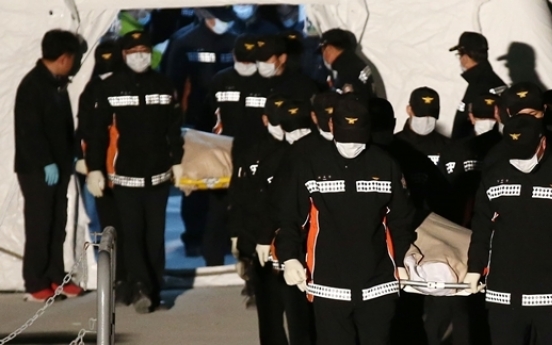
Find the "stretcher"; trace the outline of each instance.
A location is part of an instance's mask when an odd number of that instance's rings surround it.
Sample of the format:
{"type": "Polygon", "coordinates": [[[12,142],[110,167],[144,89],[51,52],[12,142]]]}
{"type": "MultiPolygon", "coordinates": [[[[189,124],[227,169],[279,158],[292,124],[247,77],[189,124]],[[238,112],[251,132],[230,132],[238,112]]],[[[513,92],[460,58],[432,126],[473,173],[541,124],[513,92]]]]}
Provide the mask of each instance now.
{"type": "Polygon", "coordinates": [[[233,138],[227,136],[214,134],[190,129],[186,129],[183,134],[184,138],[184,153],[181,164],[183,172],[182,176],[177,182],[177,186],[187,195],[196,190],[224,189],[228,188],[232,172],[232,166],[231,151],[233,142],[233,138]]]}

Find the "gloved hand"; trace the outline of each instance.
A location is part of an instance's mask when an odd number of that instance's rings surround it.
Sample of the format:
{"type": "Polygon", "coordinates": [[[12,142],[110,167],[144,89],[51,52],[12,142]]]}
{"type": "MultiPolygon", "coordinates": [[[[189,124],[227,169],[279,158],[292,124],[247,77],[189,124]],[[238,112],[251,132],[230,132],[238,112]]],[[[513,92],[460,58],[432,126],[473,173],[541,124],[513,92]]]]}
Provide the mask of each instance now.
{"type": "Polygon", "coordinates": [[[303,266],[297,259],[291,259],[284,262],[284,278],[287,284],[291,286],[296,285],[302,292],[306,291],[307,286],[306,281],[307,277],[306,276],[305,268],[303,266]]]}
{"type": "Polygon", "coordinates": [[[256,248],[256,252],[261,266],[264,267],[266,262],[268,262],[270,253],[270,245],[265,245],[257,244],[256,248]]]}
{"type": "MultiPolygon", "coordinates": [[[[406,269],[403,267],[399,267],[397,268],[398,274],[398,278],[399,276],[400,281],[407,280],[409,280],[409,276],[406,269]]],[[[404,288],[404,284],[401,283],[400,286],[401,289],[404,288]]]]}
{"type": "Polygon", "coordinates": [[[234,258],[238,259],[239,257],[239,249],[238,251],[237,246],[238,238],[236,237],[232,237],[231,240],[231,252],[234,257],[234,258]]]}
{"type": "Polygon", "coordinates": [[[56,164],[54,163],[51,164],[44,167],[45,177],[45,181],[49,187],[57,184],[59,180],[59,170],[56,164]]]}
{"type": "Polygon", "coordinates": [[[91,171],[87,176],[86,181],[86,185],[91,194],[95,197],[98,198],[103,196],[103,191],[105,187],[105,179],[102,172],[97,170],[95,171],[91,171]]]}
{"type": "Polygon", "coordinates": [[[467,273],[467,274],[463,282],[463,283],[468,284],[470,285],[469,289],[465,290],[468,291],[473,294],[479,293],[480,291],[484,289],[485,285],[483,284],[479,284],[481,276],[481,274],[477,273],[467,273]]]}
{"type": "Polygon", "coordinates": [[[173,180],[175,186],[177,187],[179,186],[179,182],[182,177],[183,173],[183,169],[181,165],[179,164],[172,166],[173,180]]]}
{"type": "Polygon", "coordinates": [[[88,171],[85,160],[83,159],[78,159],[75,166],[76,173],[77,172],[83,175],[87,175],[88,171]]]}

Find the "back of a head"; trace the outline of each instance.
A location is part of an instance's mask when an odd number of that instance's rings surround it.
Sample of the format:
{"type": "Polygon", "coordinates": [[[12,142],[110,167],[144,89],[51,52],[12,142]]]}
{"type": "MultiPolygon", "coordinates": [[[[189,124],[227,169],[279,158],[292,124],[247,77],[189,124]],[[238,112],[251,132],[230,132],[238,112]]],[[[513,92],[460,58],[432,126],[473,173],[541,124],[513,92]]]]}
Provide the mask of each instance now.
{"type": "Polygon", "coordinates": [[[334,28],[327,31],[322,34],[321,41],[321,46],[325,46],[330,45],[336,48],[343,50],[355,50],[357,46],[357,41],[355,36],[352,32],[338,28],[334,28]]]}
{"type": "Polygon", "coordinates": [[[428,87],[421,87],[414,90],[411,94],[409,104],[413,112],[415,117],[433,117],[437,120],[439,118],[440,108],[440,101],[439,94],[435,90],[428,87]]]}
{"type": "Polygon", "coordinates": [[[488,43],[486,38],[482,34],[475,32],[463,32],[459,39],[458,45],[450,49],[449,51],[457,50],[460,55],[467,55],[473,60],[477,63],[484,62],[488,60],[488,43]]]}
{"type": "Polygon", "coordinates": [[[42,52],[42,56],[45,60],[54,61],[58,59],[61,56],[65,54],[76,56],[80,53],[81,49],[80,41],[76,34],[69,31],[58,29],[47,31],[41,42],[42,52]]]}
{"type": "Polygon", "coordinates": [[[372,132],[393,132],[395,127],[396,121],[393,108],[390,102],[385,99],[381,98],[373,98],[369,100],[369,111],[372,121],[372,132]]]}

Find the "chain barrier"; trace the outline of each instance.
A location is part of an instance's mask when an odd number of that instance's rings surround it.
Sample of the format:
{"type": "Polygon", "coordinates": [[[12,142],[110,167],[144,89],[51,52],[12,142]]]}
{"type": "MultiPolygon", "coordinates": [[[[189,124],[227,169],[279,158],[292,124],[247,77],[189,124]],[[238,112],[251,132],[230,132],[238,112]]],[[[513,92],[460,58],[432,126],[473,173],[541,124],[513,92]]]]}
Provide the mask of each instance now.
{"type": "MultiPolygon", "coordinates": [[[[53,305],[57,297],[58,297],[63,293],[63,289],[67,284],[71,282],[72,278],[78,271],[79,267],[84,267],[83,263],[87,250],[89,246],[97,246],[88,242],[86,242],[80,255],[78,260],[75,262],[70,271],[64,278],[61,285],[58,286],[52,297],[48,298],[43,307],[42,307],[28,320],[20,327],[4,338],[0,340],[0,345],[6,344],[14,339],[30,327],[39,318],[44,314],[47,309],[53,305]]],[[[85,345],[84,341],[84,337],[86,334],[95,332],[95,327],[96,319],[91,318],[89,321],[89,330],[81,329],[78,334],[77,338],[70,343],[70,345],[85,345]]]]}

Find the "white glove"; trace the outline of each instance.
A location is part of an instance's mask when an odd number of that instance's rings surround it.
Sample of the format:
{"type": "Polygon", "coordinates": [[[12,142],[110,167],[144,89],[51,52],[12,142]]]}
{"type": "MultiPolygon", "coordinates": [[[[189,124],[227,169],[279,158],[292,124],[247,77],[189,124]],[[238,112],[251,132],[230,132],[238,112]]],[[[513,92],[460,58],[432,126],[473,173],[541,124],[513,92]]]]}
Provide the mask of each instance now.
{"type": "Polygon", "coordinates": [[[261,266],[264,267],[265,263],[269,261],[270,250],[271,246],[269,245],[265,245],[257,244],[256,248],[256,252],[261,266]]]}
{"type": "Polygon", "coordinates": [[[479,293],[480,291],[484,289],[485,285],[483,284],[479,284],[480,278],[481,278],[481,274],[477,273],[467,273],[467,274],[463,282],[463,283],[468,284],[471,286],[465,291],[468,291],[473,294],[479,293]]]}
{"type": "Polygon", "coordinates": [[[81,159],[77,161],[75,167],[76,172],[83,175],[87,175],[88,171],[85,160],[83,159],[81,159]]]}
{"type": "Polygon", "coordinates": [[[183,173],[183,169],[181,165],[179,164],[177,165],[173,165],[172,168],[173,178],[174,184],[177,188],[179,186],[179,182],[182,177],[183,173]]]}
{"type": "Polygon", "coordinates": [[[403,267],[398,267],[397,269],[398,273],[398,277],[401,282],[400,287],[401,289],[404,288],[404,284],[402,284],[402,281],[409,280],[409,276],[406,269],[403,267]]]}
{"type": "Polygon", "coordinates": [[[238,238],[236,237],[232,237],[231,240],[231,252],[234,257],[234,258],[238,259],[239,257],[239,251],[237,247],[238,238]]]}
{"type": "Polygon", "coordinates": [[[86,185],[88,189],[93,196],[98,198],[103,196],[103,191],[105,187],[105,179],[102,172],[100,171],[91,171],[87,176],[86,181],[86,185]]]}
{"type": "Polygon", "coordinates": [[[302,292],[306,291],[307,286],[306,281],[307,278],[305,270],[302,264],[298,260],[294,259],[291,259],[284,262],[284,278],[287,284],[291,286],[296,285],[302,292]]]}

